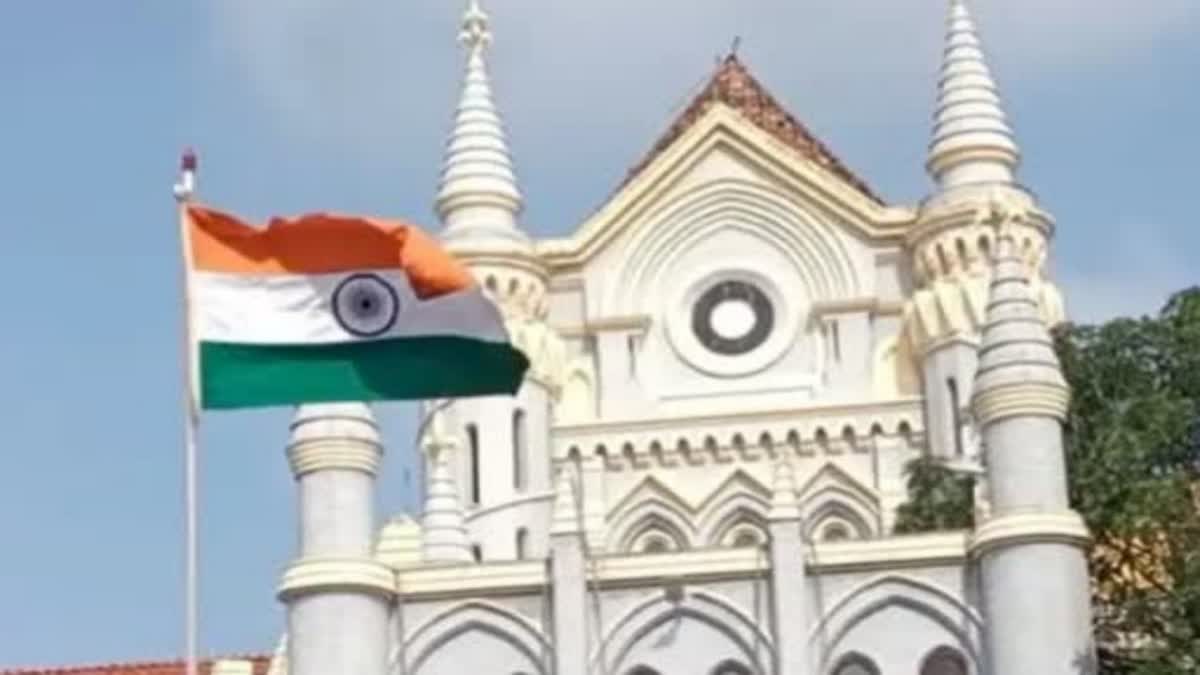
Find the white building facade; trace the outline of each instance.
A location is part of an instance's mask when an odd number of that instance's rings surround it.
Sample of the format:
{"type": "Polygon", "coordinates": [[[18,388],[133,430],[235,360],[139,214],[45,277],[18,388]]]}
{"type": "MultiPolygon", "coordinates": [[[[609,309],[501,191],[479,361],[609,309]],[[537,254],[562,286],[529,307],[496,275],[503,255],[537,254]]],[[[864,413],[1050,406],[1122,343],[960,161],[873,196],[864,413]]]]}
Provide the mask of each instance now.
{"type": "Polygon", "coordinates": [[[376,527],[372,484],[382,448],[368,407],[357,404],[306,406],[298,413],[289,455],[300,493],[301,548],[280,589],[290,621],[271,669],[305,675],[1074,675],[1092,669],[1085,526],[1067,505],[1061,433],[1068,397],[1046,330],[1064,318],[1060,294],[1044,270],[1053,222],[1015,178],[1020,154],[965,5],[952,0],[927,169],[936,187],[920,205],[886,205],[778,105],[733,55],[720,64],[711,81],[609,201],[567,238],[536,240],[521,227],[523,199],[486,69],[489,18],[473,0],[462,22],[467,71],[436,203],[445,244],[468,264],[503,311],[514,340],[533,362],[518,396],[430,402],[422,408],[427,508],[376,527]],[[974,531],[894,537],[895,510],[906,499],[904,466],[924,452],[978,475],[980,503],[974,531]]]}

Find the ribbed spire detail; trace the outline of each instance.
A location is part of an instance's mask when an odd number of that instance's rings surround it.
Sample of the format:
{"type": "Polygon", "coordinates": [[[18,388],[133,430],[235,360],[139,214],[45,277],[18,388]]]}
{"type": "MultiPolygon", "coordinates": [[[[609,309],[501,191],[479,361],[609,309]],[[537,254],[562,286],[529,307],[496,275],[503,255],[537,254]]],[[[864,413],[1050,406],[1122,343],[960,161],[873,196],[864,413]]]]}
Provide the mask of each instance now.
{"type": "Polygon", "coordinates": [[[1060,417],[1066,412],[1067,388],[1048,328],[1042,318],[1030,287],[1026,265],[1017,254],[1017,246],[1010,228],[1002,227],[997,237],[996,252],[973,396],[976,417],[984,424],[1010,414],[1043,414],[1060,417]]]}
{"type": "Polygon", "coordinates": [[[783,460],[777,463],[775,467],[770,508],[767,518],[772,521],[793,520],[800,520],[801,514],[797,499],[794,471],[789,461],[783,460]]]}
{"type": "Polygon", "coordinates": [[[1000,95],[986,62],[977,31],[964,0],[950,0],[947,34],[927,167],[930,174],[943,190],[969,184],[992,183],[1013,183],[1016,169],[1020,160],[1020,152],[1002,107],[1000,95]]]}
{"type": "Polygon", "coordinates": [[[516,225],[523,205],[507,142],[505,129],[494,102],[485,60],[485,52],[492,39],[488,15],[481,8],[477,0],[471,0],[463,17],[459,40],[467,52],[466,73],[454,126],[447,145],[436,208],[445,229],[443,236],[447,241],[464,239],[524,243],[529,239],[516,225]]]}
{"type": "Polygon", "coordinates": [[[579,507],[571,472],[563,468],[559,473],[556,487],[554,504],[552,514],[551,535],[567,535],[581,533],[582,529],[579,507]]]}
{"type": "Polygon", "coordinates": [[[432,420],[430,432],[425,443],[425,451],[432,465],[423,517],[423,545],[424,559],[428,562],[471,562],[473,558],[465,527],[465,518],[458,491],[449,466],[450,456],[455,452],[457,444],[454,438],[445,433],[440,411],[432,420]]]}

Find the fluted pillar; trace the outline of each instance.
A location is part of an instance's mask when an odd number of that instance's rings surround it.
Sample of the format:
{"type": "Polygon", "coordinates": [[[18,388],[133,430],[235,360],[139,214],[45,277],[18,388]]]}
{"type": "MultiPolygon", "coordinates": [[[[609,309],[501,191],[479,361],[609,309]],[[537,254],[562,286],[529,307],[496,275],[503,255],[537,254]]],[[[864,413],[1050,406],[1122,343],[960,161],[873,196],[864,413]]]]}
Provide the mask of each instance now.
{"type": "Polygon", "coordinates": [[[363,404],[302,405],[293,421],[288,457],[299,491],[299,555],[284,573],[278,596],[287,606],[288,638],[287,659],[290,675],[387,675],[388,620],[395,589],[394,575],[386,565],[373,557],[375,478],[383,450],[371,411],[363,404]]]}

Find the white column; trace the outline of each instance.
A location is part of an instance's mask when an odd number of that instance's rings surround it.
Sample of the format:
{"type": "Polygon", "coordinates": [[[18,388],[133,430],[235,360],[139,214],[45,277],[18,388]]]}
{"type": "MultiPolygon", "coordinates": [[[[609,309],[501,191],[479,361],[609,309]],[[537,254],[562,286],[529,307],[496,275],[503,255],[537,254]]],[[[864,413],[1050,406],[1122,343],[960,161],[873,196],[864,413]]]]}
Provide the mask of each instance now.
{"type": "Polygon", "coordinates": [[[374,482],[382,452],[378,432],[370,410],[363,404],[323,404],[302,406],[293,423],[288,455],[299,493],[299,556],[284,572],[278,596],[287,605],[288,637],[287,661],[291,675],[387,675],[388,616],[396,592],[393,571],[372,556],[374,521],[374,482]]]}
{"type": "Polygon", "coordinates": [[[807,618],[804,611],[806,578],[804,545],[801,532],[802,525],[792,467],[785,459],[776,465],[771,509],[768,514],[769,558],[771,569],[772,618],[778,663],[777,675],[804,675],[807,671],[807,618]]]}
{"type": "Polygon", "coordinates": [[[550,534],[551,546],[551,574],[555,653],[555,673],[561,675],[588,673],[588,626],[586,572],[583,537],[573,477],[570,471],[563,471],[559,478],[550,534]]]}

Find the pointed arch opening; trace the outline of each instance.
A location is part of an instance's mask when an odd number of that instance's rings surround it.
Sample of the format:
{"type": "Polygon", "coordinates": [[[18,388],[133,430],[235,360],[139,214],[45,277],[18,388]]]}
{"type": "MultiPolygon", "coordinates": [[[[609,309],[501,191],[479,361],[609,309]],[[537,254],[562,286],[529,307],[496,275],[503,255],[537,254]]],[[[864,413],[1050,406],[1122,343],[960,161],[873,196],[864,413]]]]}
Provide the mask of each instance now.
{"type": "Polygon", "coordinates": [[[521,492],[527,487],[527,445],[526,412],[520,408],[516,408],[512,413],[511,430],[513,485],[514,490],[521,492]]]}
{"type": "Polygon", "coordinates": [[[944,645],[934,649],[923,659],[920,670],[918,675],[969,675],[969,666],[967,658],[958,650],[944,645]]]}
{"type": "Polygon", "coordinates": [[[475,506],[480,505],[481,497],[479,432],[477,424],[471,423],[466,426],[466,432],[468,444],[469,478],[469,488],[470,505],[475,506]]]}
{"type": "Polygon", "coordinates": [[[830,671],[830,675],[881,675],[881,672],[875,662],[868,657],[858,652],[852,652],[843,656],[837,663],[834,668],[830,671]]]}
{"type": "Polygon", "coordinates": [[[527,558],[528,554],[528,532],[526,528],[522,527],[516,531],[515,538],[515,555],[517,560],[523,560],[527,558]]]}
{"type": "Polygon", "coordinates": [[[727,659],[717,664],[709,673],[709,675],[753,675],[753,671],[746,665],[733,659],[727,659]]]}

